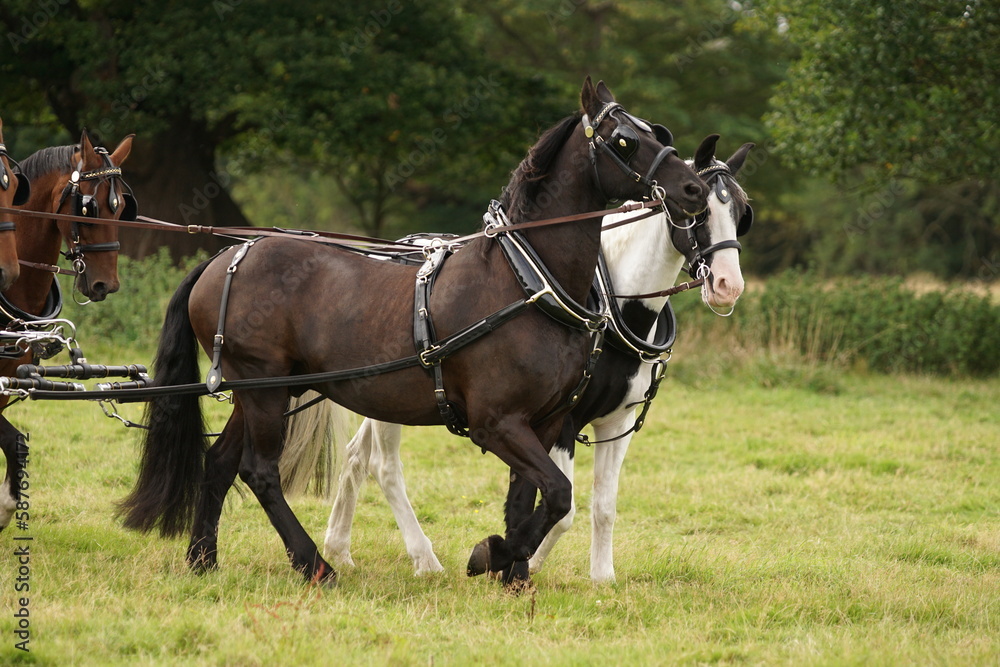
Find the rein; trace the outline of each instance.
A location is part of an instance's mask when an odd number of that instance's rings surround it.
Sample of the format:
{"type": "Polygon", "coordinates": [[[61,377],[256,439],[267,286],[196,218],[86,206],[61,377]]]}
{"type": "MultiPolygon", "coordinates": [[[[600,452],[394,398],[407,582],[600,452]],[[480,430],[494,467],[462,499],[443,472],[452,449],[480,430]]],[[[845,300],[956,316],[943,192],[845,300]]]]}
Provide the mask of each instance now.
{"type": "Polygon", "coordinates": [[[629,295],[611,294],[608,296],[621,299],[641,299],[663,297],[668,297],[692,289],[699,287],[704,284],[705,278],[698,278],[698,279],[682,283],[661,291],[635,295],[629,295]]]}
{"type": "MultiPolygon", "coordinates": [[[[203,233],[224,237],[285,237],[295,234],[303,239],[324,243],[352,242],[361,245],[373,245],[389,249],[396,248],[412,250],[414,246],[382,239],[344,233],[272,228],[244,227],[221,227],[197,225],[182,225],[144,216],[137,216],[136,220],[116,220],[57,213],[26,210],[8,207],[0,207],[0,212],[23,216],[40,217],[63,221],[110,225],[120,227],[197,234],[203,233]]],[[[616,208],[513,224],[504,231],[515,231],[591,219],[611,214],[647,209],[653,209],[644,214],[618,222],[615,226],[638,221],[656,214],[664,202],[661,198],[639,202],[626,203],[616,208]]],[[[449,241],[458,244],[482,237],[493,237],[493,233],[487,229],[449,241]]]]}

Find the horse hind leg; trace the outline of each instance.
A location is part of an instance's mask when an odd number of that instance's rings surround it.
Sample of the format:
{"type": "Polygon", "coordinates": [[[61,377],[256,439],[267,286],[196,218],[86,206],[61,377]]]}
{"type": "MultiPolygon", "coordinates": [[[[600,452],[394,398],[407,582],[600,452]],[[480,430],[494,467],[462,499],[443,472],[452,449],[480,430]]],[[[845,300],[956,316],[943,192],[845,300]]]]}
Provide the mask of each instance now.
{"type": "Polygon", "coordinates": [[[416,575],[444,571],[433,550],[432,544],[420,527],[419,522],[407,496],[400,455],[401,425],[375,422],[372,431],[374,442],[373,456],[370,461],[370,468],[374,469],[377,480],[390,506],[402,535],[407,552],[413,562],[416,575]]]}
{"type": "Polygon", "coordinates": [[[315,543],[310,538],[288,505],[281,490],[279,467],[283,435],[283,415],[287,401],[287,393],[270,390],[254,390],[241,393],[238,398],[243,404],[246,433],[243,452],[239,468],[239,475],[255,495],[281,538],[294,569],[302,573],[309,582],[332,584],[336,582],[336,572],[320,555],[315,543]]]}
{"type": "Polygon", "coordinates": [[[325,536],[324,549],[327,556],[339,565],[355,566],[350,552],[352,523],[360,490],[368,473],[368,463],[371,455],[374,437],[372,433],[373,424],[371,420],[365,419],[355,435],[346,447],[345,463],[338,482],[338,491],[332,506],[325,536]]]}
{"type": "Polygon", "coordinates": [[[236,477],[243,450],[244,434],[244,416],[239,402],[237,400],[234,410],[221,434],[205,455],[205,475],[194,517],[191,539],[187,553],[187,563],[192,570],[200,573],[217,568],[217,546],[219,522],[225,498],[236,477]]]}

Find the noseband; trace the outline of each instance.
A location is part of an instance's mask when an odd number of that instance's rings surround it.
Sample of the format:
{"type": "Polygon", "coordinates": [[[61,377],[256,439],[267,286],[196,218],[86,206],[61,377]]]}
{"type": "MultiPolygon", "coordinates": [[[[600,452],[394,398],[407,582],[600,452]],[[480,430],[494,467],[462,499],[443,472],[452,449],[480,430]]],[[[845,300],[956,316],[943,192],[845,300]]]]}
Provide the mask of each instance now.
{"type": "MultiPolygon", "coordinates": [[[[85,181],[98,181],[109,180],[108,206],[113,214],[122,206],[121,220],[136,220],[137,209],[131,189],[122,177],[121,168],[114,165],[111,161],[108,151],[102,147],[94,147],[95,152],[100,155],[104,164],[101,168],[84,172],[78,169],[73,171],[67,184],[64,188],[56,211],[59,212],[67,199],[71,199],[75,215],[93,218],[99,218],[100,207],[96,194],[86,195],[81,192],[80,184],[85,181]],[[127,191],[120,195],[117,185],[119,180],[127,191]]],[[[77,273],[82,274],[86,269],[84,258],[84,252],[107,252],[121,250],[119,241],[87,244],[80,244],[80,227],[91,223],[81,223],[74,220],[71,224],[69,248],[63,255],[72,262],[77,273]]]]}
{"type": "MultiPolygon", "coordinates": [[[[655,199],[665,200],[666,195],[662,187],[652,178],[660,164],[671,155],[676,155],[677,151],[672,145],[673,137],[669,130],[661,125],[650,125],[644,121],[627,113],[622,105],[616,102],[610,102],[595,116],[593,124],[586,113],[581,118],[585,135],[589,141],[589,154],[598,189],[607,201],[611,200],[603,191],[596,163],[598,151],[605,153],[629,178],[649,188],[649,196],[655,199]],[[638,148],[638,135],[618,118],[619,112],[642,129],[653,133],[660,142],[665,144],[654,158],[644,176],[630,166],[629,161],[638,148]],[[606,117],[613,117],[618,124],[611,138],[611,142],[606,141],[595,131],[606,117]]],[[[663,208],[666,213],[665,204],[663,208]]]]}

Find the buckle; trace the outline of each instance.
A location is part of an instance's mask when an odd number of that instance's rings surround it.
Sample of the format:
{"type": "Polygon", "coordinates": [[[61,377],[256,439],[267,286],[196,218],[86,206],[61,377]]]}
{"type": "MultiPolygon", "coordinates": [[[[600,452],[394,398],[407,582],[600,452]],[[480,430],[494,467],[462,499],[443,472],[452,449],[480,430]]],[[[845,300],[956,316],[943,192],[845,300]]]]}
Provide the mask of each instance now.
{"type": "Polygon", "coordinates": [[[441,360],[431,361],[427,361],[427,356],[435,353],[442,348],[438,345],[432,345],[432,346],[418,353],[417,357],[421,365],[425,368],[431,368],[439,364],[441,360]]]}

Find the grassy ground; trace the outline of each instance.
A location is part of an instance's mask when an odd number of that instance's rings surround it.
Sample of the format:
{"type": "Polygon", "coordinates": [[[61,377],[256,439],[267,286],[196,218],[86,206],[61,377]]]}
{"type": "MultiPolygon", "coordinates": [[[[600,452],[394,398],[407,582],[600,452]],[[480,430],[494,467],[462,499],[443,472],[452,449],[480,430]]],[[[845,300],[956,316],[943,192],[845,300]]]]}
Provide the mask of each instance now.
{"type": "MultiPolygon", "coordinates": [[[[676,364],[647,426],[633,442],[623,477],[616,537],[617,584],[596,586],[589,581],[589,507],[593,452],[585,448],[577,457],[577,523],[551,555],[533,593],[512,597],[484,578],[466,579],[463,566],[473,543],[499,529],[506,474],[499,461],[437,428],[406,429],[403,453],[412,501],[447,572],[416,579],[389,511],[373,483],[362,496],[354,536],[355,570],[342,570],[340,587],[325,592],[304,586],[288,565],[278,538],[252,496],[232,494],[220,528],[221,570],[199,578],[186,572],[183,539],[167,541],[124,531],[113,518],[113,503],[126,493],[134,478],[136,431],[123,428],[91,404],[52,402],[17,406],[7,413],[31,438],[29,531],[4,530],[0,585],[4,615],[0,663],[269,665],[276,664],[598,664],[998,664],[1000,648],[1000,382],[838,374],[828,369],[761,358],[741,360],[736,371],[723,370],[724,364],[676,364]],[[30,654],[15,650],[11,610],[16,610],[14,535],[31,535],[30,654]]],[[[329,507],[326,501],[301,497],[292,504],[311,536],[321,542],[329,507]]],[[[138,420],[136,407],[122,409],[138,420]]]]}

